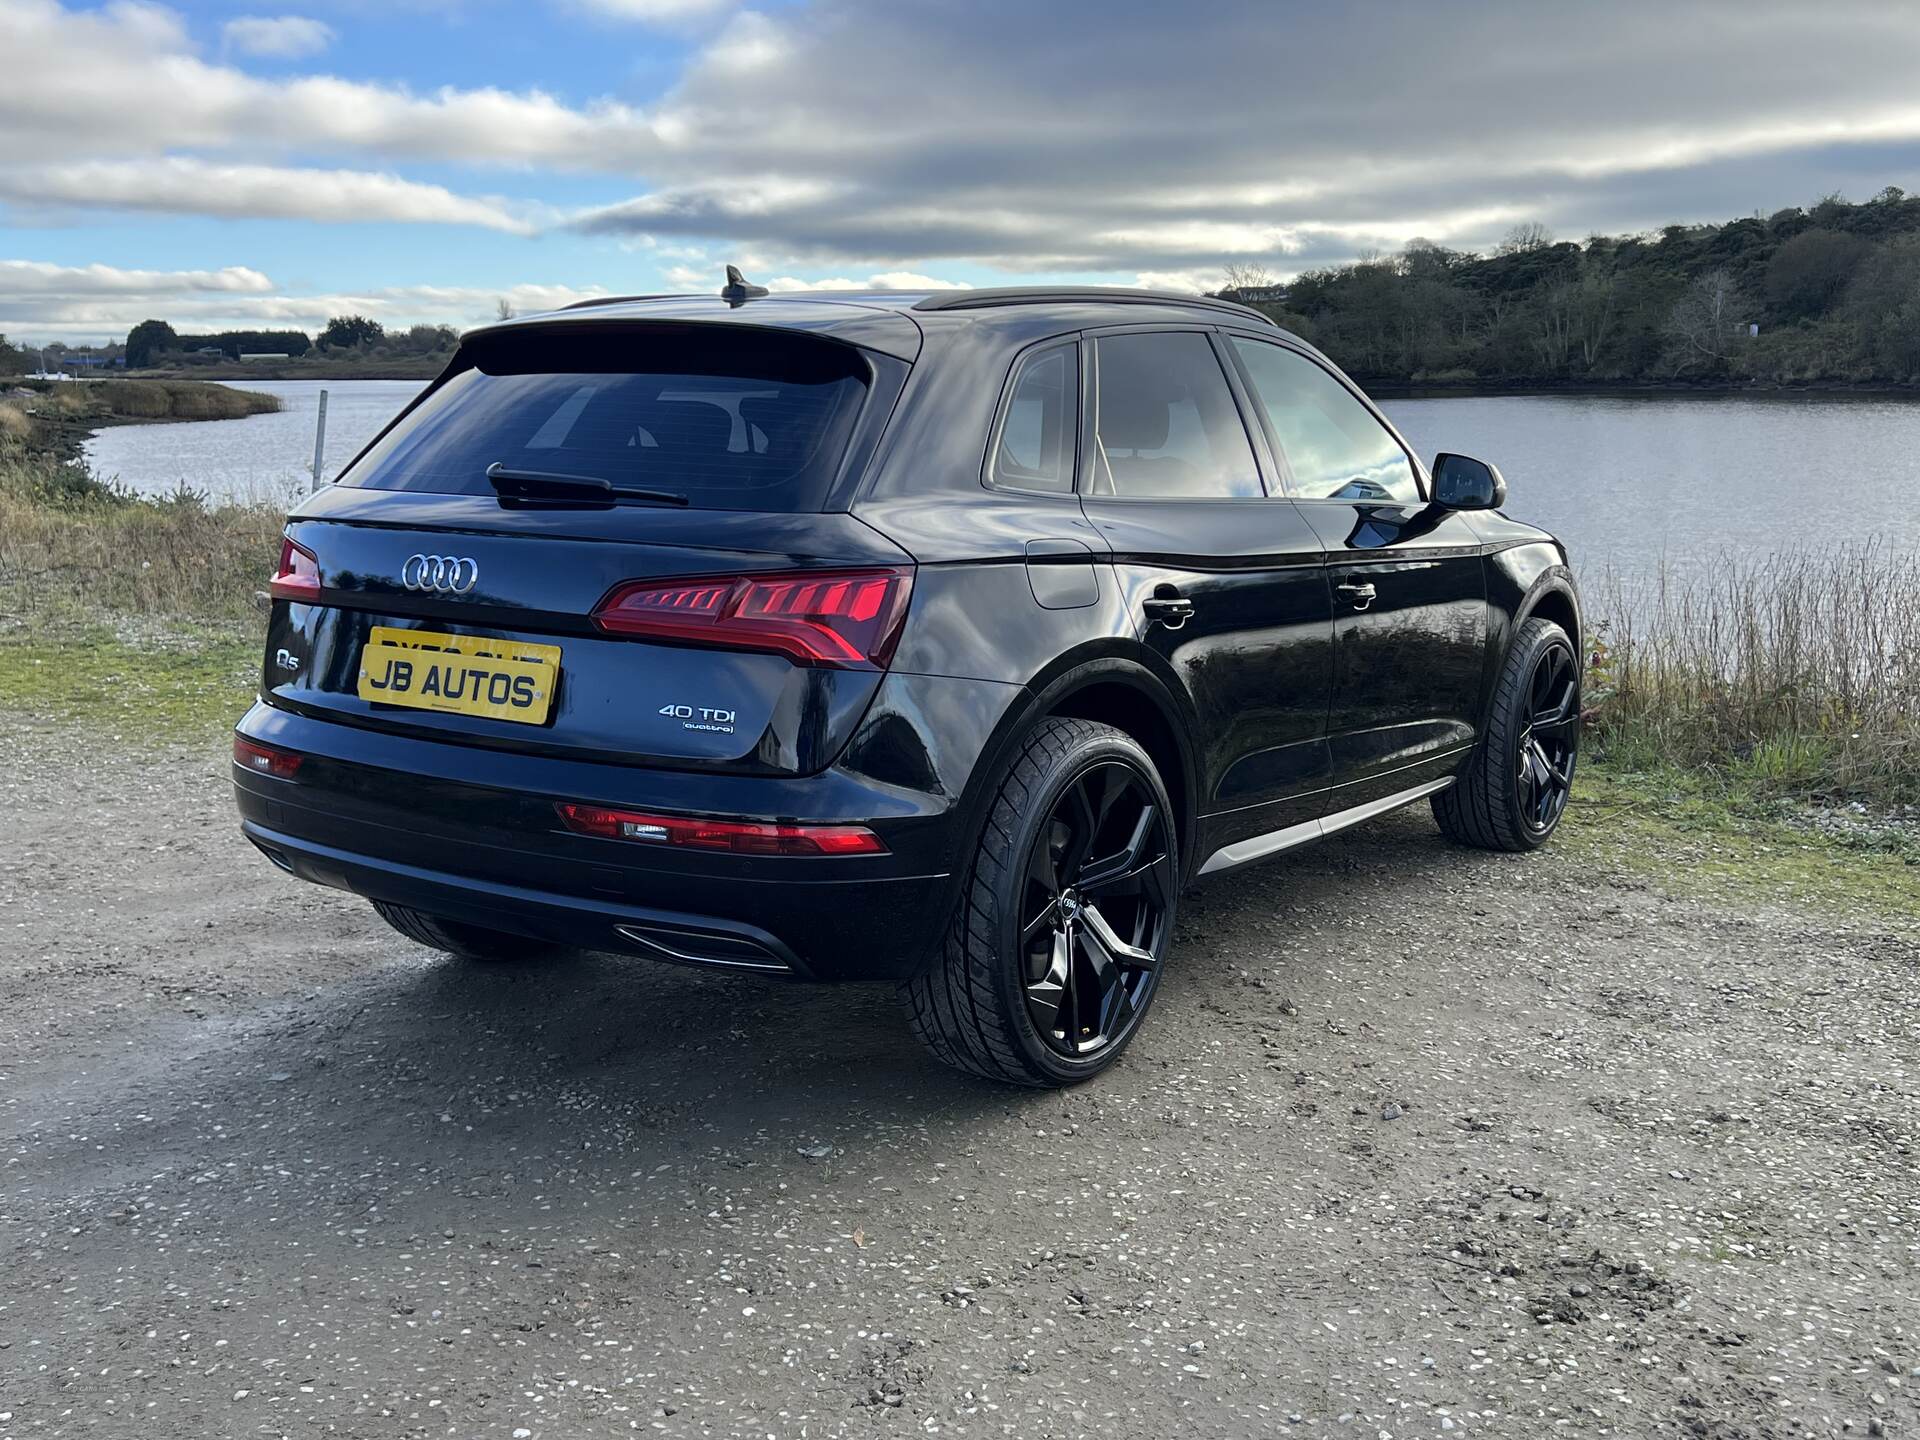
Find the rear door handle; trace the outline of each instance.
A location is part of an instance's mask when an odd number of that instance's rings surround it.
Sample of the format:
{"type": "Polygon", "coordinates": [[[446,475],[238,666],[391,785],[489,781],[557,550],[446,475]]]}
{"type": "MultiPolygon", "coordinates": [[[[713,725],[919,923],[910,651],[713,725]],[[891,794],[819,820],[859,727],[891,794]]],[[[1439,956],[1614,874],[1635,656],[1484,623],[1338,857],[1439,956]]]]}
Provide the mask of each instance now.
{"type": "Polygon", "coordinates": [[[1337,592],[1349,600],[1355,610],[1365,611],[1377,597],[1376,587],[1370,582],[1340,582],[1336,587],[1337,592]]]}
{"type": "Polygon", "coordinates": [[[1156,595],[1143,600],[1143,608],[1150,623],[1158,623],[1170,630],[1180,630],[1195,612],[1192,600],[1176,595],[1156,595]]]}

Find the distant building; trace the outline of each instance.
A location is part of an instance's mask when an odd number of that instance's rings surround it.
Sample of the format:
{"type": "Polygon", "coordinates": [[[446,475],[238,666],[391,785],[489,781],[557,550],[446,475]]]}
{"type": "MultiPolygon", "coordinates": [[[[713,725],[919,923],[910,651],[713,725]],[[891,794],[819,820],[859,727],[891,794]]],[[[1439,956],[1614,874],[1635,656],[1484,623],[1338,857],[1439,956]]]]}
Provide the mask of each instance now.
{"type": "Polygon", "coordinates": [[[262,361],[286,361],[292,358],[290,354],[285,352],[241,352],[238,357],[241,362],[262,361]]]}

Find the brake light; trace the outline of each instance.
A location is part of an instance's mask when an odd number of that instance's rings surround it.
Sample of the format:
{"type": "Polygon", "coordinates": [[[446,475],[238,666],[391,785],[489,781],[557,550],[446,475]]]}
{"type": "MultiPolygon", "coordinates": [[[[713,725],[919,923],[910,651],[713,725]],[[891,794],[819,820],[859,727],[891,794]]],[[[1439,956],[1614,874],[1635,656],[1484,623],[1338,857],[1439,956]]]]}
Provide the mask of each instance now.
{"type": "Polygon", "coordinates": [[[235,734],[233,741],[233,760],[243,769],[277,778],[291,778],[300,768],[304,759],[303,755],[254,742],[235,734]]]}
{"type": "Polygon", "coordinates": [[[269,592],[274,598],[309,603],[317,601],[321,590],[321,575],[317,560],[313,553],[284,536],[279,565],[269,584],[269,592]]]}
{"type": "Polygon", "coordinates": [[[565,825],[578,833],[662,845],[742,854],[797,856],[842,856],[886,853],[886,846],[871,830],[859,825],[796,825],[714,820],[646,814],[589,805],[561,802],[556,807],[565,825]]]}
{"type": "Polygon", "coordinates": [[[913,575],[911,567],[844,571],[797,571],[772,574],[629,582],[615,587],[592,613],[599,628],[614,634],[684,641],[708,646],[780,653],[800,665],[882,670],[889,662],[905,616],[913,575]]]}

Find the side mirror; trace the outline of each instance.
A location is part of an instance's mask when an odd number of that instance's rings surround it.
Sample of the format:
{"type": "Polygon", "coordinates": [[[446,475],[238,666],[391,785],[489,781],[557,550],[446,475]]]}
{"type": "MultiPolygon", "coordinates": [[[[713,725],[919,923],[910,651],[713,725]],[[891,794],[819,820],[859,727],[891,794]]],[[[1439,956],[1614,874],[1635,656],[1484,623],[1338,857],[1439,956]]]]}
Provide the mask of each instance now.
{"type": "Polygon", "coordinates": [[[1435,504],[1453,510],[1477,510],[1496,509],[1506,504],[1507,486],[1498,469],[1490,464],[1467,456],[1443,452],[1436,456],[1431,472],[1433,481],[1435,504]]]}

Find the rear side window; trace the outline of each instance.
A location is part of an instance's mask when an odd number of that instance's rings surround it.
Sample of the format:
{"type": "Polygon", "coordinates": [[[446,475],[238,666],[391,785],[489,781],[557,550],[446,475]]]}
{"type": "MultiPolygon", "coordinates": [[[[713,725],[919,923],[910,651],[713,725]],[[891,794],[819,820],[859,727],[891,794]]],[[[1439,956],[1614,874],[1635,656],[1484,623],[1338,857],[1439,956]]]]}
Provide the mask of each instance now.
{"type": "Polygon", "coordinates": [[[1092,494],[1141,498],[1257,497],[1264,494],[1251,445],[1225,376],[1207,336],[1193,332],[1150,332],[1107,336],[1097,340],[1097,419],[1092,494]]]}
{"type": "Polygon", "coordinates": [[[464,355],[465,367],[423,400],[344,475],[341,482],[368,488],[482,495],[494,493],[485,473],[492,464],[683,494],[695,508],[790,512],[820,510],[835,477],[866,390],[869,371],[856,350],[836,342],[774,331],[691,327],[581,327],[481,337],[464,355]]]}
{"type": "Polygon", "coordinates": [[[1323,368],[1297,353],[1278,346],[1236,338],[1231,341],[1244,363],[1258,403],[1262,406],[1290,473],[1293,495],[1305,499],[1420,503],[1419,490],[1409,458],[1394,437],[1355,396],[1323,368]]]}
{"type": "Polygon", "coordinates": [[[1032,353],[1023,359],[1002,420],[992,470],[992,481],[998,487],[1068,493],[1073,487],[1077,438],[1078,390],[1076,347],[1069,343],[1032,353]]]}

